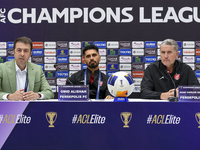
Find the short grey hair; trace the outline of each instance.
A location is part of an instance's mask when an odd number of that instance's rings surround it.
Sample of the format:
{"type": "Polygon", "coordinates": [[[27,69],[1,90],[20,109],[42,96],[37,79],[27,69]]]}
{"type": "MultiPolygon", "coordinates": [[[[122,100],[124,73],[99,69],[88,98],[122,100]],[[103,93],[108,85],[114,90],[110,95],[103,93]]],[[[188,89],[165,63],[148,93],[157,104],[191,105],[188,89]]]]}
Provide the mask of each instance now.
{"type": "Polygon", "coordinates": [[[168,45],[172,46],[175,51],[177,52],[179,47],[176,41],[172,39],[168,39],[164,40],[161,44],[160,47],[163,45],[168,45]]]}

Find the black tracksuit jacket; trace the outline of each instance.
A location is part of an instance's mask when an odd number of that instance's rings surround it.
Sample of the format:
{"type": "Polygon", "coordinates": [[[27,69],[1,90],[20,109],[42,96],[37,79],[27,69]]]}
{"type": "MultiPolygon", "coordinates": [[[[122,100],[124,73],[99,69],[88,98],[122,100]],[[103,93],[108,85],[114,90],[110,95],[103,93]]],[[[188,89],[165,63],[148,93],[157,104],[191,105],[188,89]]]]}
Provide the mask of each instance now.
{"type": "MultiPolygon", "coordinates": [[[[90,77],[92,72],[88,69],[87,70],[87,85],[89,85],[89,98],[92,99],[96,99],[97,90],[98,86],[98,82],[99,72],[101,70],[96,70],[94,73],[94,80],[92,84],[91,85],[90,77]]],[[[74,85],[84,85],[84,71],[86,70],[81,70],[75,73],[66,81],[66,85],[71,85],[71,84],[68,80],[70,80],[73,84],[74,85]]],[[[106,74],[101,73],[101,83],[102,85],[100,86],[99,99],[105,99],[106,96],[110,94],[108,90],[107,85],[108,76],[104,75],[106,74]]]]}
{"type": "Polygon", "coordinates": [[[141,83],[141,98],[148,99],[160,99],[160,97],[161,93],[166,92],[167,92],[171,89],[177,88],[178,86],[185,85],[199,85],[199,82],[190,66],[178,60],[176,60],[174,65],[173,72],[170,74],[168,74],[167,71],[167,67],[162,64],[161,60],[159,60],[151,64],[147,67],[145,71],[144,76],[141,83]],[[170,77],[168,76],[171,75],[172,79],[171,81],[170,77]],[[174,85],[172,81],[174,81],[175,85],[175,88],[174,85]],[[174,78],[175,74],[177,76],[174,78]],[[180,78],[176,78],[177,77],[178,77],[180,78]]]}

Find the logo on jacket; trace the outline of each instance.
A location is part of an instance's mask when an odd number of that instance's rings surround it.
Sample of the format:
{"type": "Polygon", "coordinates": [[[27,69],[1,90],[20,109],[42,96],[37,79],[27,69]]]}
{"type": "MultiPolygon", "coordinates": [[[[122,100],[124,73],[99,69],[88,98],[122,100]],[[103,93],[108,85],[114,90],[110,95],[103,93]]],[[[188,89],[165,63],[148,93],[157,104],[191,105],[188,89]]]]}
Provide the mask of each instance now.
{"type": "Polygon", "coordinates": [[[163,76],[158,79],[160,80],[164,79],[164,76],[163,76]]]}
{"type": "Polygon", "coordinates": [[[101,87],[103,85],[103,81],[101,81],[100,84],[101,87]]]}
{"type": "Polygon", "coordinates": [[[174,77],[174,79],[179,80],[180,78],[180,74],[175,74],[174,77]]]}

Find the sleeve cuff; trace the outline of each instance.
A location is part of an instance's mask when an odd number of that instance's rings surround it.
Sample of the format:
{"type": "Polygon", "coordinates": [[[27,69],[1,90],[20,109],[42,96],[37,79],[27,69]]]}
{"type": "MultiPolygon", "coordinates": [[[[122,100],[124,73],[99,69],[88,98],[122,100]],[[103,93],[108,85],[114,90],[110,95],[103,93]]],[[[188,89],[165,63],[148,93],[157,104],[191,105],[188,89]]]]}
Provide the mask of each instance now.
{"type": "Polygon", "coordinates": [[[3,100],[8,100],[7,97],[9,94],[8,92],[6,95],[5,93],[2,97],[3,100]]]}
{"type": "Polygon", "coordinates": [[[38,93],[42,96],[38,99],[41,100],[45,98],[44,94],[40,93],[38,93]]]}

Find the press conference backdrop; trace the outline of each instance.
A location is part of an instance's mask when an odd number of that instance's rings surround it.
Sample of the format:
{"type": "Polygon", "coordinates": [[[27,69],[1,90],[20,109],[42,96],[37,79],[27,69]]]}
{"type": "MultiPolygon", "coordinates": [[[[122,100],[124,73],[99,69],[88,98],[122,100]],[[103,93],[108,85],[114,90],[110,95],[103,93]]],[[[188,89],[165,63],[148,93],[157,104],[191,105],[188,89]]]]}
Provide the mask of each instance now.
{"type": "Polygon", "coordinates": [[[14,59],[13,54],[13,40],[22,36],[30,37],[34,43],[32,55],[30,61],[42,66],[46,77],[54,92],[57,92],[57,86],[65,84],[66,80],[60,72],[55,70],[53,65],[57,63],[60,70],[62,70],[67,77],[79,70],[87,67],[83,64],[81,51],[83,47],[90,44],[94,44],[100,48],[99,52],[101,56],[100,69],[109,76],[116,71],[125,71],[131,74],[135,81],[135,87],[133,91],[133,97],[139,97],[140,83],[144,74],[145,68],[151,63],[159,59],[160,51],[159,46],[162,41],[167,38],[175,39],[179,45],[179,60],[189,64],[192,68],[199,79],[200,77],[200,34],[199,29],[200,17],[199,2],[194,0],[177,1],[171,0],[165,1],[151,0],[151,2],[142,0],[132,0],[122,1],[110,0],[92,1],[86,0],[82,1],[74,0],[58,0],[28,1],[22,0],[18,1],[10,0],[2,0],[0,4],[0,27],[1,31],[0,38],[0,63],[14,59]]]}

